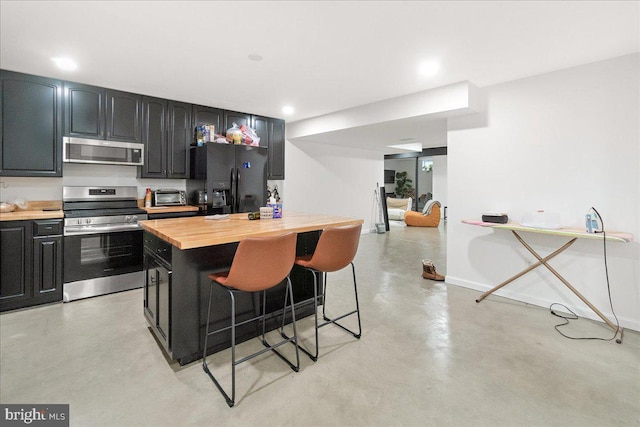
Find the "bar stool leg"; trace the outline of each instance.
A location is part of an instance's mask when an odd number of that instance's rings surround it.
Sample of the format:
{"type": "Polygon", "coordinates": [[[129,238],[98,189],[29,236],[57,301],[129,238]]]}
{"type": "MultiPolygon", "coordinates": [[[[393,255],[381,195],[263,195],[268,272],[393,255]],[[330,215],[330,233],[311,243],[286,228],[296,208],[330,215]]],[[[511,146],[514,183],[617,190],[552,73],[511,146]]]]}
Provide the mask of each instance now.
{"type": "Polygon", "coordinates": [[[206,323],[204,347],[203,354],[203,369],[211,379],[225,399],[229,407],[233,407],[235,403],[235,368],[236,364],[235,359],[235,298],[232,292],[230,290],[229,292],[231,300],[231,344],[232,352],[231,356],[232,366],[232,395],[230,398],[217,380],[209,368],[206,360],[207,354],[207,348],[209,332],[209,328],[211,317],[211,306],[214,284],[211,282],[208,308],[207,323],[206,323]]]}
{"type": "Polygon", "coordinates": [[[355,297],[356,309],[350,312],[344,314],[338,317],[332,319],[327,317],[325,313],[326,303],[326,272],[325,275],[325,288],[324,292],[325,298],[325,303],[323,306],[323,317],[326,322],[318,326],[321,327],[325,326],[328,324],[333,324],[352,334],[355,338],[360,339],[361,337],[361,324],[357,288],[355,271],[355,267],[353,263],[351,263],[355,297]],[[341,324],[336,321],[351,315],[356,313],[358,321],[358,331],[357,333],[347,328],[341,324]]]}
{"type": "MultiPolygon", "coordinates": [[[[290,367],[294,372],[298,372],[300,364],[299,361],[299,349],[296,325],[295,310],[293,299],[292,285],[289,277],[287,277],[287,289],[285,293],[285,303],[283,311],[283,322],[280,331],[281,336],[286,340],[279,344],[273,346],[267,342],[264,333],[264,325],[263,328],[263,339],[262,341],[264,346],[269,348],[281,359],[290,366],[290,367]],[[275,348],[288,341],[295,345],[296,357],[296,365],[293,364],[275,348]],[[290,292],[291,296],[291,311],[292,317],[293,337],[288,337],[284,332],[284,322],[287,305],[287,296],[290,292]]],[[[263,307],[267,305],[264,303],[263,307]]],[[[266,296],[265,301],[266,303],[266,296]]]]}

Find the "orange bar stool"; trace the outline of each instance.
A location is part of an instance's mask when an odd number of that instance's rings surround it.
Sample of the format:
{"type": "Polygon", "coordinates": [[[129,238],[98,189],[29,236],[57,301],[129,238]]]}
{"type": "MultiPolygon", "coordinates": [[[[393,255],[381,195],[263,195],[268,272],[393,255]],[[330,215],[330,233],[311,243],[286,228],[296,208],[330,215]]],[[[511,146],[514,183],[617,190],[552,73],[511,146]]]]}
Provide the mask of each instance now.
{"type": "Polygon", "coordinates": [[[209,275],[211,281],[206,329],[203,356],[203,370],[207,373],[218,389],[225,398],[228,405],[233,408],[235,401],[235,366],[268,351],[273,351],[297,373],[299,369],[299,355],[297,341],[294,304],[290,304],[293,329],[293,336],[270,346],[265,337],[266,296],[267,290],[276,286],[286,279],[287,287],[284,304],[283,317],[286,311],[288,294],[293,295],[289,275],[294,263],[296,251],[296,240],[297,234],[293,232],[274,237],[254,238],[248,238],[241,241],[238,246],[229,271],[209,275]],[[232,371],[231,388],[231,398],[225,391],[209,369],[206,359],[208,337],[215,334],[231,329],[231,367],[232,371]],[[262,321],[262,343],[266,348],[236,361],[235,349],[236,345],[236,327],[258,320],[262,321]],[[209,332],[211,317],[211,307],[214,286],[220,286],[229,292],[231,306],[231,325],[209,332]],[[236,309],[235,294],[242,292],[262,292],[262,314],[236,324],[236,309]],[[295,365],[275,349],[289,341],[296,346],[296,362],[295,365]]]}
{"type": "MultiPolygon", "coordinates": [[[[317,361],[319,349],[318,344],[318,329],[327,325],[333,324],[352,334],[358,340],[361,336],[361,324],[357,290],[355,268],[353,263],[358,247],[362,224],[349,226],[335,227],[324,229],[313,254],[296,258],[294,263],[312,272],[314,280],[314,295],[313,299],[315,316],[315,352],[313,353],[301,347],[299,348],[310,357],[313,361],[317,361]],[[327,273],[340,270],[351,264],[355,297],[355,309],[339,316],[332,318],[327,317],[326,312],[327,280],[327,273]],[[353,314],[357,314],[358,332],[354,332],[337,321],[353,314]],[[323,298],[323,307],[322,312],[325,323],[318,324],[318,304],[319,298],[323,298]],[[322,295],[318,296],[317,285],[317,278],[320,273],[324,273],[323,290],[322,295]]],[[[284,327],[284,318],[281,330],[283,337],[288,337],[283,333],[284,327]]]]}

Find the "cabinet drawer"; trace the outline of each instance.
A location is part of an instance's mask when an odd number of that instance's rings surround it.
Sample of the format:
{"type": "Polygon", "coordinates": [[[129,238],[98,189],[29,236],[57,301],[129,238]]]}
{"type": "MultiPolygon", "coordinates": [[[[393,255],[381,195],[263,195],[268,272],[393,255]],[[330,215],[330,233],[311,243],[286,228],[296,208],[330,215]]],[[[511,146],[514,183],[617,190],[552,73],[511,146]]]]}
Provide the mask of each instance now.
{"type": "Polygon", "coordinates": [[[144,232],[144,249],[165,263],[167,267],[171,266],[172,257],[172,253],[171,244],[166,242],[147,232],[144,232]]]}
{"type": "Polygon", "coordinates": [[[33,237],[42,236],[57,235],[61,235],[63,231],[63,225],[62,220],[42,220],[38,221],[33,221],[33,237]]]}

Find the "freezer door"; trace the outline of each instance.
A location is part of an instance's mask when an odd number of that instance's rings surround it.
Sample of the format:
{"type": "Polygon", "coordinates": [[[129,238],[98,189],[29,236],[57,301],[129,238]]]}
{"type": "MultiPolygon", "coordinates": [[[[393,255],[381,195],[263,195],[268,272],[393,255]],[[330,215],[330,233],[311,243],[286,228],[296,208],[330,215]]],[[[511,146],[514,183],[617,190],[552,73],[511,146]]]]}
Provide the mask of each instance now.
{"type": "Polygon", "coordinates": [[[266,200],[267,168],[267,148],[250,146],[236,145],[236,163],[235,161],[236,168],[237,188],[235,204],[236,212],[247,212],[258,211],[261,206],[265,206],[266,200]]]}
{"type": "Polygon", "coordinates": [[[208,189],[223,189],[227,190],[231,189],[231,178],[233,170],[235,166],[235,150],[233,145],[227,144],[208,143],[207,146],[207,165],[206,172],[208,189]]]}

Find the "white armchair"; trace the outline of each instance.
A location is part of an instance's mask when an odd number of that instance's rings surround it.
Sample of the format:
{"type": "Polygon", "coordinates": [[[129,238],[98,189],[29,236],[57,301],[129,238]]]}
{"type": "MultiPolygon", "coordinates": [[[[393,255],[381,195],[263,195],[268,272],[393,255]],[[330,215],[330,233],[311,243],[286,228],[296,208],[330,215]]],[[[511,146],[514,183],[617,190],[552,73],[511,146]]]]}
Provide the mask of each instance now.
{"type": "Polygon", "coordinates": [[[405,212],[411,210],[412,204],[412,198],[401,199],[395,198],[391,198],[387,197],[387,208],[388,216],[389,220],[395,220],[400,221],[404,220],[404,216],[405,212]]]}

